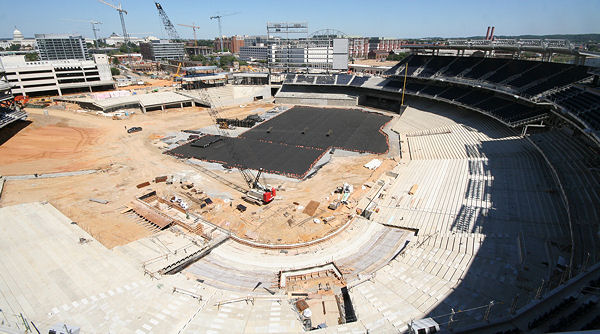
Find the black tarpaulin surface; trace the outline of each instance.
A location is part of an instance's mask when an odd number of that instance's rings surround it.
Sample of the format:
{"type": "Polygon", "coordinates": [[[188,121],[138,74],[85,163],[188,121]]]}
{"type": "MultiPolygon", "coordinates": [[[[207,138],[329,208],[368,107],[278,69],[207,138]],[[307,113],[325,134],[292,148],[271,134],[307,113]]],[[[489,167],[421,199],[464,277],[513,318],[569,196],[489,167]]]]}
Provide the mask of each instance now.
{"type": "Polygon", "coordinates": [[[380,130],[392,117],[366,112],[358,109],[321,108],[296,106],[281,114],[264,122],[236,138],[207,135],[173,149],[165,153],[184,158],[195,158],[201,160],[220,163],[229,168],[233,167],[257,170],[261,168],[266,172],[285,175],[296,178],[303,178],[330,147],[344,150],[379,154],[386,153],[388,149],[387,135],[380,130]]]}

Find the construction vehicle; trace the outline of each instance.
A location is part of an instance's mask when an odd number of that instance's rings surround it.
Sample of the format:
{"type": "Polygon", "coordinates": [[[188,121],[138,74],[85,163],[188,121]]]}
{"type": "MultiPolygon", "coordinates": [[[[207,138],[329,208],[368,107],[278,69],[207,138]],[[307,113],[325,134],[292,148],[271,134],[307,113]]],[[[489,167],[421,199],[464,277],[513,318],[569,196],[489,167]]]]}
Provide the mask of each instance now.
{"type": "Polygon", "coordinates": [[[28,96],[18,95],[14,97],[15,104],[21,109],[25,107],[29,103],[30,99],[28,96]]]}
{"type": "Polygon", "coordinates": [[[276,194],[276,190],[275,188],[263,185],[258,181],[263,171],[261,167],[258,172],[254,180],[250,179],[246,179],[250,189],[243,198],[245,200],[248,202],[260,205],[261,204],[267,204],[271,202],[275,198],[276,194]]]}
{"type": "MultiPolygon", "coordinates": [[[[267,204],[273,201],[276,195],[276,189],[268,185],[263,185],[260,181],[260,176],[262,175],[263,169],[259,169],[255,178],[249,169],[238,168],[238,169],[249,189],[244,190],[238,189],[239,185],[235,187],[246,195],[242,197],[247,202],[259,205],[267,204]]],[[[219,110],[213,102],[210,93],[209,94],[206,88],[200,91],[202,100],[207,101],[210,106],[208,112],[212,119],[221,137],[229,137],[225,130],[218,121],[220,117],[219,110]]],[[[235,161],[237,155],[234,149],[231,149],[231,153],[235,161]]],[[[231,184],[231,182],[219,178],[222,182],[226,182],[227,184],[231,184]]]]}
{"type": "Polygon", "coordinates": [[[176,73],[173,75],[173,79],[177,78],[181,76],[180,74],[181,66],[182,68],[182,64],[183,63],[179,62],[176,73]]]}

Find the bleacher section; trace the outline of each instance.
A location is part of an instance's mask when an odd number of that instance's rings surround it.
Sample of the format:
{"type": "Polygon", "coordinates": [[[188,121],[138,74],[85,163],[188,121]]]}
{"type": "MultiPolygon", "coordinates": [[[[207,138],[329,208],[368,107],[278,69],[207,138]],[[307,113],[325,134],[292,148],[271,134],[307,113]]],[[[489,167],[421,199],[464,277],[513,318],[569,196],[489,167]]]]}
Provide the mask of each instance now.
{"type": "Polygon", "coordinates": [[[409,76],[427,78],[442,78],[468,80],[491,84],[510,93],[516,92],[525,97],[534,97],[547,91],[571,84],[589,77],[587,67],[567,64],[521,60],[494,58],[466,57],[411,55],[384,74],[395,76],[403,76],[406,62],[409,76]]]}
{"type": "Polygon", "coordinates": [[[351,81],[353,77],[352,75],[345,74],[341,74],[336,76],[337,77],[336,81],[336,85],[347,85],[351,81]]]}
{"type": "Polygon", "coordinates": [[[314,83],[315,79],[315,77],[314,76],[304,75],[299,74],[296,79],[296,83],[305,83],[310,84],[314,83]]]}
{"type": "Polygon", "coordinates": [[[597,167],[599,160],[598,150],[593,148],[586,140],[566,129],[557,129],[550,131],[530,135],[531,140],[539,147],[556,170],[567,197],[573,223],[575,252],[574,259],[575,269],[579,269],[581,265],[596,263],[600,258],[599,248],[600,240],[597,232],[599,219],[597,210],[600,206],[600,172],[597,167]]]}
{"type": "Polygon", "coordinates": [[[421,72],[418,76],[421,77],[430,77],[437,73],[438,71],[447,66],[454,60],[452,57],[436,57],[434,58],[433,58],[428,62],[426,67],[421,72]]]}
{"type": "Polygon", "coordinates": [[[473,79],[479,79],[484,78],[488,76],[507,63],[505,59],[491,58],[485,60],[478,63],[469,70],[465,75],[465,77],[473,79]]]}
{"type": "Polygon", "coordinates": [[[461,57],[457,57],[443,73],[443,76],[449,77],[456,76],[475,65],[481,60],[481,58],[461,57]]]}
{"type": "Polygon", "coordinates": [[[335,77],[333,76],[318,76],[316,80],[316,84],[332,85],[335,84],[335,77]]]}
{"type": "Polygon", "coordinates": [[[295,75],[293,74],[286,74],[284,83],[293,83],[295,79],[295,75]]]}
{"type": "Polygon", "coordinates": [[[568,88],[554,93],[548,96],[548,99],[559,105],[585,123],[594,131],[600,131],[600,94],[590,92],[578,87],[572,86],[568,88]]]}
{"type": "Polygon", "coordinates": [[[370,78],[368,77],[360,77],[356,76],[349,85],[359,87],[361,86],[370,78]]]}
{"type": "Polygon", "coordinates": [[[578,82],[591,77],[588,67],[556,63],[498,58],[409,55],[385,73],[390,76],[387,80],[373,81],[374,77],[346,74],[326,75],[294,74],[286,76],[286,84],[313,85],[348,86],[396,92],[400,93],[404,85],[405,69],[407,75],[406,94],[436,99],[440,99],[485,113],[502,121],[509,126],[515,127],[547,117],[551,108],[538,102],[551,95],[550,101],[563,100],[565,109],[577,116],[581,123],[585,123],[594,131],[600,130],[600,104],[598,95],[590,93],[581,94],[568,98],[574,91],[565,89],[578,82]]]}
{"type": "MultiPolygon", "coordinates": [[[[441,86],[433,82],[419,81],[410,78],[406,84],[406,92],[407,94],[446,100],[451,103],[470,108],[494,117],[504,122],[510,126],[514,126],[519,125],[528,120],[544,117],[548,113],[544,110],[531,105],[525,105],[517,102],[508,95],[501,94],[486,90],[471,88],[467,86],[441,86]]],[[[385,90],[401,91],[403,82],[399,80],[389,80],[384,87],[385,90]]]]}
{"type": "Polygon", "coordinates": [[[23,111],[18,111],[3,107],[0,107],[0,128],[19,120],[25,120],[27,117],[27,113],[23,111]]]}

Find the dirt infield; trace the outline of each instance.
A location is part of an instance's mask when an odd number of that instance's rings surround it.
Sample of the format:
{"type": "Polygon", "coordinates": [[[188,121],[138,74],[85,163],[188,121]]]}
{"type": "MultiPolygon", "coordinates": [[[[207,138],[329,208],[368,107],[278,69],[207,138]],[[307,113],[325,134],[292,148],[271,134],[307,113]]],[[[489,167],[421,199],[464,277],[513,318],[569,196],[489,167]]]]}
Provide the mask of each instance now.
{"type": "MultiPolygon", "coordinates": [[[[214,204],[199,211],[204,218],[249,240],[267,243],[293,243],[314,240],[338,228],[354,210],[352,206],[344,206],[331,213],[326,207],[334,198],[332,191],[345,182],[355,184],[355,192],[351,198],[353,204],[366,190],[359,187],[366,182],[372,182],[395,162],[387,159],[377,172],[361,167],[376,155],[354,157],[336,156],[314,176],[301,182],[276,178],[263,174],[263,181],[278,188],[278,199],[266,207],[249,205],[241,199],[242,194],[179,160],[161,153],[165,145],[159,140],[172,132],[200,128],[214,123],[204,108],[188,108],[134,115],[127,120],[112,120],[95,114],[49,108],[47,116],[41,109],[28,109],[29,119],[14,127],[2,129],[7,138],[0,138],[0,175],[37,174],[95,169],[99,172],[85,175],[6,181],[0,202],[0,206],[37,201],[48,201],[109,249],[155,233],[134,216],[124,213],[132,200],[152,190],[164,196],[175,194],[185,198],[184,190],[179,182],[171,184],[151,182],[158,176],[193,173],[201,179],[196,184],[196,189],[213,199],[214,204]],[[317,218],[331,216],[336,218],[326,223],[313,224],[313,218],[301,211],[311,200],[321,203],[316,213],[317,218]],[[138,125],[144,129],[140,132],[129,134],[125,129],[138,125]],[[246,212],[236,210],[237,204],[248,205],[246,212]],[[92,202],[90,198],[106,200],[107,204],[92,202]],[[150,185],[141,189],[135,186],[149,181],[150,185]]],[[[269,110],[274,104],[257,102],[243,107],[224,108],[220,113],[223,117],[244,118],[258,108],[269,110]]],[[[223,177],[239,185],[246,185],[240,174],[228,170],[218,172],[223,177]]]]}

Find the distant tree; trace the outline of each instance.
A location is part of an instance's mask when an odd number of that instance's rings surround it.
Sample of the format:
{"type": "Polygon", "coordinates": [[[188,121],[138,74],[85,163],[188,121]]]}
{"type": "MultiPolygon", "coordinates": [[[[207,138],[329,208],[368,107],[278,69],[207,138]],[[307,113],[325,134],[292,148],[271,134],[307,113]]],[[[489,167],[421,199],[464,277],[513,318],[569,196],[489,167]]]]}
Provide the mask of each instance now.
{"type": "Polygon", "coordinates": [[[205,56],[201,55],[194,55],[189,58],[193,61],[198,61],[203,62],[203,63],[207,61],[207,58],[205,56]]]}
{"type": "Polygon", "coordinates": [[[392,53],[393,54],[388,55],[386,59],[386,60],[393,61],[400,61],[406,57],[407,55],[408,57],[408,53],[400,53],[396,54],[392,53]]]}
{"type": "Polygon", "coordinates": [[[19,51],[21,49],[21,45],[19,44],[12,44],[8,49],[8,51],[19,51]]]}
{"type": "Polygon", "coordinates": [[[2,47],[0,47],[0,51],[4,51],[5,49],[2,47]]]}
{"type": "Polygon", "coordinates": [[[200,46],[207,46],[211,47],[214,46],[214,41],[212,40],[197,40],[197,45],[200,46]]]}
{"type": "Polygon", "coordinates": [[[236,59],[234,56],[226,55],[222,56],[221,56],[219,60],[219,66],[222,68],[226,67],[230,67],[236,59]]]}
{"type": "Polygon", "coordinates": [[[120,75],[120,70],[117,68],[111,67],[111,73],[113,76],[118,75],[120,75]]]}
{"type": "Polygon", "coordinates": [[[118,64],[119,66],[120,62],[118,58],[117,57],[113,57],[112,60],[113,65],[117,66],[118,64]]]}
{"type": "Polygon", "coordinates": [[[234,62],[238,62],[240,66],[241,65],[247,65],[247,62],[239,59],[236,57],[232,55],[222,55],[224,56],[220,56],[219,60],[218,65],[222,68],[232,67],[234,62]]]}
{"type": "Polygon", "coordinates": [[[30,53],[27,53],[25,56],[26,61],[40,61],[38,53],[34,52],[30,53]]]}

